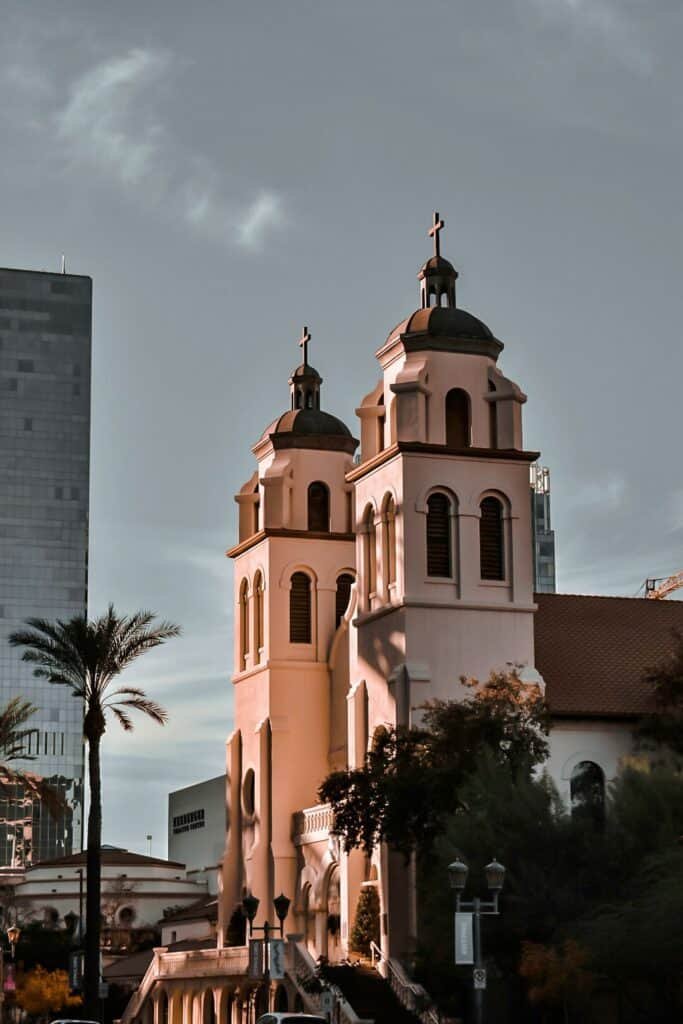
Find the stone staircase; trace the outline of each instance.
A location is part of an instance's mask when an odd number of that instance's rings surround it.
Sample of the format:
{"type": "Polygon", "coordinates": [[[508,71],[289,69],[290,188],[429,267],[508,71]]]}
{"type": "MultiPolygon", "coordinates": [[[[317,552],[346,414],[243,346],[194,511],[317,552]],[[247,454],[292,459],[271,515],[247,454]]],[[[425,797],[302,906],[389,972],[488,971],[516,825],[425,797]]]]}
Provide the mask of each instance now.
{"type": "Polygon", "coordinates": [[[403,1006],[387,981],[372,966],[340,966],[325,966],[321,972],[322,978],[340,990],[359,1018],[373,1021],[377,1024],[420,1024],[419,1019],[415,1014],[403,1006]]]}

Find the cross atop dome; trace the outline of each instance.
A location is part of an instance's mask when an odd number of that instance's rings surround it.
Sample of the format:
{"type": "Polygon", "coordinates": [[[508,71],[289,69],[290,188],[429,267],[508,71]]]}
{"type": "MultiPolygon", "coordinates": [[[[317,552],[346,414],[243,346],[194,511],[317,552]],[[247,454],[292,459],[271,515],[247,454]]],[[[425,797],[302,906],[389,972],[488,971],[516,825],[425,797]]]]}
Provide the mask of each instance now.
{"type": "Polygon", "coordinates": [[[445,221],[439,217],[439,213],[435,211],[433,215],[433,223],[429,230],[428,235],[434,239],[434,256],[439,259],[440,256],[440,231],[445,227],[445,221]]]}
{"type": "Polygon", "coordinates": [[[307,326],[303,326],[302,335],[298,343],[303,351],[303,362],[304,366],[308,366],[308,344],[311,340],[312,337],[307,326]]]}
{"type": "Polygon", "coordinates": [[[446,222],[440,217],[439,213],[435,211],[433,215],[433,222],[427,234],[434,240],[434,254],[423,266],[418,274],[420,285],[421,308],[427,308],[431,305],[455,308],[456,304],[456,292],[455,285],[458,273],[450,262],[442,257],[440,251],[440,233],[446,222]]]}

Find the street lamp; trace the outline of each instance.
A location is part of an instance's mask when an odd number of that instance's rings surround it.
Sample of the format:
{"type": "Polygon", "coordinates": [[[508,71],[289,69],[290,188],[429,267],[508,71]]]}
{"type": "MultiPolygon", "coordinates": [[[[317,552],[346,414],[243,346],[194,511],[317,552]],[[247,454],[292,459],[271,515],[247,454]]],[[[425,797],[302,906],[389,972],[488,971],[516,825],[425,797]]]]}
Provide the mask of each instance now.
{"type": "MultiPolygon", "coordinates": [[[[4,945],[0,940],[0,1024],[4,1017],[5,985],[5,951],[4,945]]],[[[15,950],[20,938],[21,932],[20,928],[15,924],[6,928],[6,932],[10,947],[12,962],[15,958],[15,950]]]]}
{"type": "Polygon", "coordinates": [[[506,868],[494,858],[484,869],[487,887],[492,897],[487,901],[476,897],[469,901],[463,900],[462,895],[466,887],[469,870],[467,864],[458,857],[448,868],[450,886],[456,893],[456,913],[469,913],[473,914],[474,950],[474,964],[473,975],[475,1018],[476,1024],[483,1024],[483,997],[486,984],[486,974],[482,959],[481,944],[481,917],[485,915],[499,915],[499,896],[504,884],[506,868]]]}
{"type": "Polygon", "coordinates": [[[263,951],[263,980],[268,990],[270,982],[272,950],[271,945],[271,938],[274,932],[278,932],[281,939],[283,935],[284,923],[287,916],[291,901],[282,893],[273,900],[274,909],[279,922],[279,926],[271,924],[266,920],[262,926],[255,926],[253,922],[256,916],[260,902],[258,898],[249,893],[242,898],[242,909],[245,917],[249,923],[249,933],[250,939],[254,931],[259,931],[263,933],[262,945],[263,951]]]}

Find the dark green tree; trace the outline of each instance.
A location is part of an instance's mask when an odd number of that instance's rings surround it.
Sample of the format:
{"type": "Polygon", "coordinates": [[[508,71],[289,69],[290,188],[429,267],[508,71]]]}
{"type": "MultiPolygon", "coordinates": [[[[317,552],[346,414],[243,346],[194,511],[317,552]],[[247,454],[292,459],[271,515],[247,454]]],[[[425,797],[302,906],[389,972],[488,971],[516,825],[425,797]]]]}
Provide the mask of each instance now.
{"type": "Polygon", "coordinates": [[[84,735],[88,746],[89,806],[87,837],[87,872],[84,992],[86,1006],[91,1013],[97,1008],[100,963],[101,903],[101,852],[102,806],[100,748],[107,724],[107,715],[112,713],[126,732],[134,729],[130,711],[139,711],[163,726],[167,719],[166,711],[137,687],[125,686],[112,688],[118,676],[140,656],[181,633],[179,627],[169,622],[155,623],[155,616],[149,611],[139,611],[129,616],[119,616],[111,604],[106,613],[93,621],[81,614],[67,621],[32,618],[27,621],[27,629],[13,633],[8,640],[12,645],[24,648],[22,659],[35,665],[34,675],[55,684],[68,686],[75,697],[84,700],[84,735]]]}
{"type": "Polygon", "coordinates": [[[452,814],[462,805],[461,787],[475,769],[484,751],[489,751],[495,762],[505,769],[512,779],[524,778],[547,757],[548,712],[538,687],[523,683],[516,669],[506,672],[494,672],[486,683],[461,679],[469,694],[460,701],[432,701],[424,707],[421,728],[387,728],[379,731],[361,769],[332,772],[320,787],[319,798],[333,806],[336,833],[342,837],[345,848],[362,847],[368,854],[381,840],[406,855],[431,848],[452,814]]]}
{"type": "Polygon", "coordinates": [[[361,889],[357,905],[354,924],[350,936],[350,949],[366,956],[370,956],[370,943],[373,942],[378,945],[380,940],[380,905],[377,890],[374,885],[365,885],[361,889]]]}
{"type": "Polygon", "coordinates": [[[683,758],[683,634],[677,630],[672,631],[673,640],[671,652],[663,661],[646,672],[643,678],[644,684],[651,689],[654,707],[651,713],[641,719],[636,729],[636,736],[642,747],[652,753],[666,751],[678,758],[683,758]]]}

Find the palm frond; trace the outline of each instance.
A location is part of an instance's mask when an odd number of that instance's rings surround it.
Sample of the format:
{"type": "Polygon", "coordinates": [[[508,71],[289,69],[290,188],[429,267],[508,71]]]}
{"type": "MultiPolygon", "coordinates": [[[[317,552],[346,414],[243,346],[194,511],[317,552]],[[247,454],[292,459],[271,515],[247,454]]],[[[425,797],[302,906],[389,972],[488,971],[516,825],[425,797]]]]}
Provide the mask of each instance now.
{"type": "Polygon", "coordinates": [[[133,723],[129,715],[128,715],[119,707],[115,706],[111,706],[112,711],[125,731],[133,731],[134,727],[133,723]]]}
{"type": "Polygon", "coordinates": [[[112,710],[123,707],[130,707],[142,712],[159,724],[164,725],[168,719],[168,714],[165,708],[150,699],[137,697],[123,700],[111,705],[112,710]]]}

